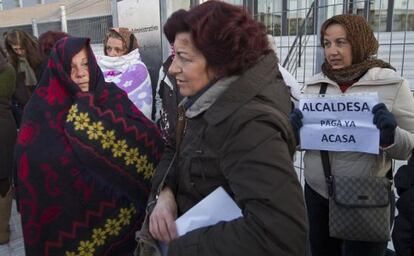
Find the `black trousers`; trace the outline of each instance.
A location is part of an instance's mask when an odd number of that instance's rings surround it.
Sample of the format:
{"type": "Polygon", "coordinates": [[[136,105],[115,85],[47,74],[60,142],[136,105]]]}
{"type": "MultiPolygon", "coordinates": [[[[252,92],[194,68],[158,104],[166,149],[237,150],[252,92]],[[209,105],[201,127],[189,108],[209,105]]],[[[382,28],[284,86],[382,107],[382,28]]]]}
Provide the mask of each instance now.
{"type": "MultiPolygon", "coordinates": [[[[374,242],[352,241],[337,239],[329,236],[329,212],[328,199],[326,199],[320,195],[307,184],[305,184],[305,198],[309,222],[309,237],[312,256],[384,256],[387,249],[387,242],[374,242]]],[[[391,192],[391,223],[393,222],[394,218],[395,195],[391,192]]]]}

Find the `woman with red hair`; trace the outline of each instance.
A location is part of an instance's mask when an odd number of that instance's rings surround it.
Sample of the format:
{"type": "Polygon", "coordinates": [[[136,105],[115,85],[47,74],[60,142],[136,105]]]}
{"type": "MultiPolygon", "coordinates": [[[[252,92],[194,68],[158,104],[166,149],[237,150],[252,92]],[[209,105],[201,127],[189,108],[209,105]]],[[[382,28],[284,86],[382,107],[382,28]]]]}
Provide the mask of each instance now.
{"type": "MultiPolygon", "coordinates": [[[[150,205],[154,205],[149,220],[149,231],[154,238],[168,244],[168,255],[305,255],[307,225],[302,190],[294,170],[292,159],[296,144],[294,134],[288,119],[291,108],[289,93],[278,69],[278,60],[269,47],[264,26],[253,20],[245,9],[219,1],[208,1],[187,11],[180,10],[180,16],[166,24],[174,39],[175,56],[168,72],[175,77],[181,94],[185,97],[180,104],[179,116],[185,119],[183,136],[177,136],[178,141],[166,144],[177,146],[168,148],[156,170],[153,180],[152,194],[156,193],[166,173],[165,185],[150,205]],[[174,220],[184,213],[221,185],[241,209],[242,217],[227,222],[223,221],[208,227],[201,227],[178,237],[174,220]]],[[[179,120],[176,130],[183,123],[179,120]]]]}
{"type": "Polygon", "coordinates": [[[60,31],[47,31],[40,35],[38,40],[39,42],[39,50],[41,55],[43,59],[48,58],[51,51],[56,42],[62,38],[66,37],[69,35],[67,33],[60,31]]]}

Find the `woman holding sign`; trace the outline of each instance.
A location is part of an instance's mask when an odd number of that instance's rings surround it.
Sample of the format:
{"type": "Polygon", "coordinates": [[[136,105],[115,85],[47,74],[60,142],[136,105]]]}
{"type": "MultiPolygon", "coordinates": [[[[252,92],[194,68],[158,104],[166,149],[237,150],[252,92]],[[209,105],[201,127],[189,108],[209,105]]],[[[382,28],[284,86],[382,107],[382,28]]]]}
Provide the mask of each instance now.
{"type": "MultiPolygon", "coordinates": [[[[330,164],[330,169],[333,176],[353,176],[357,177],[368,176],[384,177],[390,169],[392,159],[406,159],[410,156],[411,150],[414,146],[414,101],[407,81],[400,76],[390,64],[375,58],[379,46],[369,25],[361,16],[344,14],[332,17],[323,24],[321,30],[321,44],[324,50],[325,62],[322,66],[322,72],[314,76],[305,88],[304,93],[308,95],[322,93],[322,85],[326,84],[326,95],[339,95],[366,92],[378,92],[379,103],[372,108],[373,122],[380,131],[379,142],[380,147],[378,155],[358,152],[339,152],[329,151],[327,159],[330,164]]],[[[387,241],[378,242],[354,241],[335,238],[331,236],[329,229],[328,183],[326,181],[320,151],[314,150],[307,150],[304,158],[305,168],[304,172],[306,181],[305,190],[305,196],[310,226],[310,238],[312,255],[362,255],[367,256],[384,255],[387,245],[387,241]]],[[[297,108],[291,115],[292,124],[298,131],[301,126],[302,112],[297,108]]]]}
{"type": "MultiPolygon", "coordinates": [[[[289,91],[279,74],[276,55],[269,50],[265,27],[257,22],[242,8],[219,1],[209,1],[183,12],[171,25],[167,20],[168,28],[173,27],[175,55],[169,71],[176,79],[181,94],[186,97],[180,104],[179,116],[185,115],[186,122],[183,135],[176,140],[180,147],[167,149],[156,171],[153,181],[153,193],[156,193],[163,176],[170,169],[167,178],[150,217],[149,229],[155,239],[168,243],[170,255],[304,255],[307,229],[304,205],[301,188],[293,167],[292,156],[295,150],[294,137],[287,115],[291,110],[289,91]],[[224,188],[241,209],[243,217],[196,229],[185,234],[177,235],[175,220],[220,186],[224,188]],[[178,156],[174,162],[176,152],[178,156]]],[[[182,121],[179,117],[176,131],[180,131],[182,121]]],[[[221,212],[222,208],[211,206],[210,210],[221,212]]]]}

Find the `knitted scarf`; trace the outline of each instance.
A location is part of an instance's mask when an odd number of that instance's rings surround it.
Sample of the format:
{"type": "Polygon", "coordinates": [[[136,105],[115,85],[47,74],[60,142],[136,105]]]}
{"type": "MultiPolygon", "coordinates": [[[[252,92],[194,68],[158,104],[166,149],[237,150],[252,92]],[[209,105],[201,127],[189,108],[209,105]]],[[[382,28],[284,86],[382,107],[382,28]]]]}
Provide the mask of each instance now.
{"type": "Polygon", "coordinates": [[[26,86],[36,86],[37,82],[37,79],[34,71],[30,65],[28,61],[25,57],[18,57],[17,68],[17,73],[24,73],[25,75],[24,77],[25,81],[24,81],[26,86]]]}
{"type": "Polygon", "coordinates": [[[140,228],[145,212],[146,203],[150,187],[150,180],[163,148],[158,129],[137,109],[122,90],[112,83],[106,83],[93,55],[88,39],[67,37],[58,41],[52,50],[46,71],[25,109],[16,149],[18,206],[21,214],[26,255],[130,255],[135,247],[134,233],[140,228]],[[71,58],[84,47],[88,53],[88,66],[90,75],[89,92],[81,92],[79,88],[70,78],[71,58]]]}
{"type": "Polygon", "coordinates": [[[102,71],[107,82],[112,82],[127,93],[129,98],[148,119],[151,119],[153,97],[152,96],[152,89],[150,77],[146,65],[141,60],[140,54],[138,48],[128,54],[118,57],[112,57],[101,55],[97,56],[98,64],[102,71]]]}
{"type": "Polygon", "coordinates": [[[388,63],[374,57],[378,50],[379,44],[375,37],[372,29],[362,16],[349,14],[344,14],[335,16],[325,21],[321,28],[321,45],[323,46],[325,30],[332,24],[339,24],[343,26],[346,32],[347,38],[351,45],[352,49],[352,58],[353,62],[352,65],[339,69],[332,69],[331,65],[325,60],[322,66],[322,72],[329,78],[339,84],[341,84],[356,80],[363,76],[370,68],[377,67],[395,69],[388,63]]]}

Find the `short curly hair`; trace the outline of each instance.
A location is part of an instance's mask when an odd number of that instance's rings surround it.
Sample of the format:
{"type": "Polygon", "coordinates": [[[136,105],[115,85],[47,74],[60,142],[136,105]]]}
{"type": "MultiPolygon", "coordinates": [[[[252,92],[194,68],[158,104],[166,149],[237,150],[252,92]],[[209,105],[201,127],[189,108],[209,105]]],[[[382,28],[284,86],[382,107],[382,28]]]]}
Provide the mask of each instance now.
{"type": "Polygon", "coordinates": [[[254,20],[243,7],[234,5],[219,1],[214,0],[210,0],[187,11],[181,9],[172,14],[164,26],[164,33],[171,44],[174,40],[177,33],[188,32],[191,34],[195,47],[203,54],[206,59],[208,66],[216,70],[220,76],[224,76],[239,75],[257,63],[262,56],[270,52],[270,50],[264,25],[254,20]]]}

